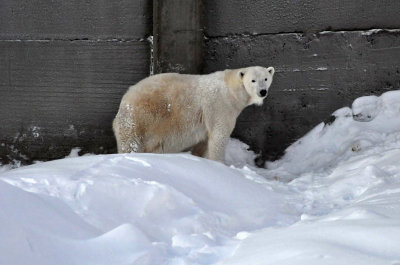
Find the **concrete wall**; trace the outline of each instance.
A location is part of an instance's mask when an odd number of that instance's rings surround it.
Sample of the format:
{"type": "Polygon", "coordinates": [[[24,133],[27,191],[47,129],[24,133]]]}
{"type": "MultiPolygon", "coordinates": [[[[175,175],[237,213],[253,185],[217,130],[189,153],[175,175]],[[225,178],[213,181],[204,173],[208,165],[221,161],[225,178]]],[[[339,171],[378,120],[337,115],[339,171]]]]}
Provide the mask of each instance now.
{"type": "Polygon", "coordinates": [[[237,68],[254,65],[273,66],[277,69],[270,95],[262,107],[248,107],[239,118],[233,135],[248,143],[255,150],[262,152],[262,160],[278,158],[285,148],[321,121],[327,119],[334,110],[350,104],[355,98],[363,95],[380,94],[386,90],[400,89],[400,20],[400,1],[392,0],[375,1],[371,0],[334,1],[326,0],[286,1],[252,0],[205,0],[206,46],[205,73],[228,68],[237,68]],[[395,30],[369,31],[374,28],[387,28],[395,30]]]}
{"type": "MultiPolygon", "coordinates": [[[[111,121],[116,112],[122,95],[128,86],[149,75],[150,48],[146,38],[152,34],[152,0],[122,0],[118,1],[96,0],[81,1],[41,0],[5,0],[0,2],[0,162],[16,159],[26,161],[57,158],[69,154],[71,147],[82,147],[86,152],[107,153],[115,151],[115,144],[111,129],[111,121]]],[[[236,68],[254,65],[273,66],[277,69],[270,96],[262,107],[248,107],[239,118],[233,135],[248,143],[255,151],[261,151],[263,160],[277,158],[286,147],[338,108],[349,105],[354,98],[362,95],[377,94],[400,87],[400,0],[355,0],[345,1],[317,0],[292,1],[250,0],[203,0],[204,6],[205,40],[204,73],[230,68],[236,68]],[[374,28],[384,28],[393,30],[369,31],[374,28]]]]}
{"type": "Polygon", "coordinates": [[[82,147],[86,152],[106,153],[115,151],[115,144],[111,129],[111,122],[116,112],[122,95],[130,85],[149,75],[149,44],[145,39],[152,33],[152,0],[122,0],[118,1],[98,0],[81,1],[17,0],[0,1],[0,162],[16,159],[28,162],[32,160],[51,159],[61,157],[69,153],[72,147],[82,147]]]}
{"type": "Polygon", "coordinates": [[[220,36],[225,36],[228,34],[264,34],[287,33],[299,32],[300,33],[313,33],[328,30],[338,31],[339,30],[362,30],[374,28],[398,28],[400,16],[400,5],[399,1],[393,0],[334,0],[283,0],[279,1],[273,0],[204,0],[206,8],[206,34],[213,37],[220,36]]]}
{"type": "Polygon", "coordinates": [[[184,74],[200,74],[202,70],[204,58],[203,50],[204,46],[204,36],[202,30],[204,26],[203,15],[203,0],[155,0],[153,3],[153,51],[154,73],[178,72],[184,74]]]}

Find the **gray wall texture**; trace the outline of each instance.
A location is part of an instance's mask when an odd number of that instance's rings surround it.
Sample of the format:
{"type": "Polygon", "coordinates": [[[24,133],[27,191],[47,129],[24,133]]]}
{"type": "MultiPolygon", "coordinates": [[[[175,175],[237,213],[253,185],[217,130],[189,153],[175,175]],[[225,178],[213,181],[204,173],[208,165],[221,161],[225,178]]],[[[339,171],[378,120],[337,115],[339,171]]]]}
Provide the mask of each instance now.
{"type": "MultiPolygon", "coordinates": [[[[146,38],[152,34],[152,0],[121,0],[117,1],[99,0],[78,1],[46,0],[0,0],[0,162],[4,163],[14,159],[28,162],[62,157],[69,153],[72,147],[82,147],[84,152],[106,153],[115,152],[115,143],[111,128],[111,122],[117,110],[121,97],[128,86],[149,75],[150,61],[150,45],[146,38]]],[[[262,153],[262,160],[273,159],[281,155],[286,147],[331,114],[336,109],[350,104],[354,98],[400,88],[400,0],[345,0],[336,1],[326,0],[282,1],[260,0],[204,0],[205,45],[204,50],[204,73],[230,68],[237,68],[254,65],[273,66],[277,69],[270,95],[262,107],[248,107],[239,118],[233,136],[245,141],[255,150],[262,153]],[[376,32],[369,29],[385,29],[376,32]]]]}
{"type": "Polygon", "coordinates": [[[206,73],[227,68],[237,68],[254,65],[273,66],[277,69],[270,94],[262,107],[247,107],[238,119],[236,128],[233,135],[247,143],[255,150],[262,153],[262,160],[274,159],[282,155],[286,147],[302,136],[314,126],[328,118],[333,111],[339,108],[350,105],[355,98],[363,95],[380,94],[386,90],[400,89],[400,1],[392,0],[375,1],[369,0],[332,1],[328,0],[281,1],[261,0],[205,0],[206,47],[205,68],[206,73]],[[392,29],[390,30],[371,30],[369,29],[392,29]]]}
{"type": "Polygon", "coordinates": [[[115,151],[115,143],[111,128],[112,120],[117,110],[121,98],[127,87],[148,75],[150,65],[149,44],[145,39],[152,32],[152,2],[145,0],[121,0],[117,1],[99,0],[80,1],[18,0],[1,0],[0,5],[0,162],[5,163],[15,159],[25,162],[58,158],[67,155],[73,147],[81,147],[85,152],[106,153],[115,151]]]}

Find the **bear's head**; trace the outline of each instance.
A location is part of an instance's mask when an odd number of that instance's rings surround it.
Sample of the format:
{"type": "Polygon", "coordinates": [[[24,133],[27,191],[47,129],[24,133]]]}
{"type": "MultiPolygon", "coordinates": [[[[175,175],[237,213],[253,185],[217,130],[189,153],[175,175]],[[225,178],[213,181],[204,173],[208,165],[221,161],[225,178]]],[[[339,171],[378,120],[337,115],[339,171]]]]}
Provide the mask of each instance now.
{"type": "Polygon", "coordinates": [[[241,79],[244,87],[250,98],[249,99],[248,105],[254,104],[259,105],[263,105],[263,100],[267,97],[270,86],[272,82],[275,70],[272,66],[267,68],[258,66],[244,68],[239,70],[239,76],[241,79]]]}

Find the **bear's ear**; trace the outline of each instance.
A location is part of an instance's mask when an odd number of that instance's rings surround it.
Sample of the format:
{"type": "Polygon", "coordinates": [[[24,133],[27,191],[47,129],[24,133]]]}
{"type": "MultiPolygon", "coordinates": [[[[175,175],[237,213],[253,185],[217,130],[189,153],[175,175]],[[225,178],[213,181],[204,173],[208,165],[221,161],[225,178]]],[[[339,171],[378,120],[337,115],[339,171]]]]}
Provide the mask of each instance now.
{"type": "Polygon", "coordinates": [[[268,67],[267,70],[271,75],[274,75],[275,71],[274,67],[268,67]]]}

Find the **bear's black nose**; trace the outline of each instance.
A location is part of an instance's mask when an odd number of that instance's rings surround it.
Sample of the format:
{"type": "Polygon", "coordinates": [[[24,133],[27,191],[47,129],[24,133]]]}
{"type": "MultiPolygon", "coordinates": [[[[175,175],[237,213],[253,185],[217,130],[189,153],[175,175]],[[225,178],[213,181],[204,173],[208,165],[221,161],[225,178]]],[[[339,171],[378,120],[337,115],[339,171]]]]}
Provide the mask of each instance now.
{"type": "Polygon", "coordinates": [[[267,92],[267,90],[260,90],[260,94],[262,97],[266,96],[267,92]]]}

